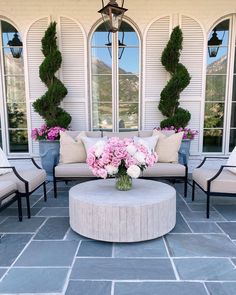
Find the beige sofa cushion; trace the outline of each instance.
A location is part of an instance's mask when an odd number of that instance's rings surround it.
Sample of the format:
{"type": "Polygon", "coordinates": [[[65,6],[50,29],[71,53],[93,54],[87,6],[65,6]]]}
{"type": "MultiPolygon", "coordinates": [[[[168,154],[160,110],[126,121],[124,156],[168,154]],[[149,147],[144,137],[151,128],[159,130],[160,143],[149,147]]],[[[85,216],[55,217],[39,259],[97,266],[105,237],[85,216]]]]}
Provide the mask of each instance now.
{"type": "MultiPolygon", "coordinates": [[[[211,192],[232,193],[236,193],[236,175],[232,173],[225,168],[222,172],[211,184],[211,192]]],[[[211,179],[216,173],[217,173],[218,169],[212,169],[201,167],[202,168],[195,169],[192,174],[192,176],[193,180],[199,184],[206,192],[207,190],[207,180],[211,179]]]]}
{"type": "Polygon", "coordinates": [[[17,189],[17,187],[15,183],[10,181],[1,181],[0,179],[0,206],[1,206],[9,201],[15,196],[15,192],[17,189]],[[12,194],[6,198],[3,199],[3,197],[11,192],[12,194]]]}
{"type": "Polygon", "coordinates": [[[144,170],[142,175],[145,177],[184,177],[186,169],[184,165],[176,163],[161,163],[157,162],[159,163],[153,164],[155,165],[144,170]]]}
{"type": "Polygon", "coordinates": [[[64,164],[68,163],[85,162],[86,160],[86,153],[83,142],[82,141],[80,137],[81,136],[85,134],[84,132],[78,133],[76,139],[75,139],[68,134],[68,132],[60,132],[60,163],[64,163],[64,164]]]}
{"type": "Polygon", "coordinates": [[[139,132],[138,134],[138,131],[134,131],[120,132],[112,132],[104,131],[103,134],[104,138],[106,136],[109,138],[113,137],[117,137],[121,139],[126,138],[131,138],[135,136],[138,136],[139,132]]]}
{"type": "MultiPolygon", "coordinates": [[[[33,169],[22,171],[18,171],[18,172],[22,178],[23,178],[29,182],[29,192],[31,192],[44,182],[46,179],[46,172],[44,171],[46,170],[33,168],[33,169]]],[[[16,184],[17,188],[20,193],[25,193],[25,185],[22,181],[17,178],[13,172],[0,176],[0,181],[10,181],[16,184]]]]}
{"type": "Polygon", "coordinates": [[[154,129],[153,134],[154,135],[158,135],[159,137],[155,150],[158,156],[158,162],[167,163],[178,163],[178,152],[181,145],[181,143],[184,132],[175,133],[175,134],[168,136],[164,135],[162,132],[155,130],[154,129]]]}
{"type": "Polygon", "coordinates": [[[84,135],[82,136],[95,137],[102,137],[102,135],[101,131],[76,131],[66,130],[66,133],[72,137],[72,138],[76,139],[77,136],[82,133],[84,135]]]}
{"type": "Polygon", "coordinates": [[[58,177],[94,177],[93,173],[92,172],[89,168],[87,163],[74,163],[72,164],[59,164],[59,165],[55,167],[55,176],[58,177]]]}

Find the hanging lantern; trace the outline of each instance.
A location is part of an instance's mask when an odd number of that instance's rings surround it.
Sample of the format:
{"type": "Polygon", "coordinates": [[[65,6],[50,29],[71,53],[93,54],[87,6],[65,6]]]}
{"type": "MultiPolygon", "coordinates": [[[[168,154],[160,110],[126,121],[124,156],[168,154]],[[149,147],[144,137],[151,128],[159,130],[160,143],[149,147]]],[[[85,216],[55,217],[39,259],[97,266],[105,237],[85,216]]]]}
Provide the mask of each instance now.
{"type": "MultiPolygon", "coordinates": [[[[118,42],[118,57],[119,61],[121,59],[124,52],[124,50],[126,46],[124,43],[124,31],[122,31],[122,37],[121,42],[119,39],[118,42]]],[[[111,32],[108,32],[108,42],[109,43],[105,44],[108,48],[109,54],[111,58],[112,56],[112,43],[110,39],[111,35],[111,32]]]]}
{"type": "Polygon", "coordinates": [[[14,36],[12,40],[9,40],[7,44],[10,48],[13,58],[20,58],[22,53],[22,48],[23,44],[20,40],[17,33],[14,33],[14,36]]]}
{"type": "Polygon", "coordinates": [[[117,0],[110,0],[108,4],[105,7],[104,4],[104,0],[102,0],[102,4],[103,8],[97,12],[102,14],[102,17],[105,25],[108,32],[114,32],[112,33],[119,31],[119,30],[124,14],[128,9],[127,9],[123,7],[124,3],[124,0],[122,0],[122,4],[120,8],[116,1],[117,0]]]}
{"type": "Polygon", "coordinates": [[[222,40],[219,39],[216,32],[216,28],[214,28],[214,32],[213,32],[212,36],[208,42],[208,49],[209,57],[216,57],[220,46],[222,45],[222,40]]]}

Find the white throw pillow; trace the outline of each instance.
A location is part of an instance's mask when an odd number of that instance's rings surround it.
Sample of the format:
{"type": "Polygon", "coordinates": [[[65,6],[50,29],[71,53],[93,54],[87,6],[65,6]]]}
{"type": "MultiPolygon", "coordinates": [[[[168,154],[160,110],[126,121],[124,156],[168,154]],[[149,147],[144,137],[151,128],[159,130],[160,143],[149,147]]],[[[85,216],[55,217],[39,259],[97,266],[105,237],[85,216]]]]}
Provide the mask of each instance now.
{"type": "Polygon", "coordinates": [[[86,162],[86,152],[84,146],[84,145],[80,137],[80,136],[84,136],[84,132],[79,133],[75,139],[70,136],[67,132],[60,131],[60,163],[65,163],[63,164],[70,163],[81,163],[86,162]]]}
{"type": "MultiPolygon", "coordinates": [[[[0,167],[7,167],[11,166],[6,156],[0,147],[0,167]]],[[[12,169],[0,169],[0,175],[1,175],[12,172],[12,169]]]]}
{"type": "Polygon", "coordinates": [[[177,163],[178,161],[178,152],[180,147],[184,132],[175,133],[175,134],[168,136],[164,135],[162,132],[155,130],[154,129],[153,134],[154,135],[158,135],[159,137],[155,150],[158,156],[158,162],[167,163],[177,163]]]}
{"type": "MultiPolygon", "coordinates": [[[[235,147],[232,152],[227,162],[227,166],[228,165],[236,166],[236,147],[235,147]]],[[[227,168],[229,171],[235,174],[236,174],[236,168],[227,168]]]]}
{"type": "Polygon", "coordinates": [[[81,139],[85,147],[86,153],[87,155],[89,151],[98,141],[107,141],[107,137],[106,136],[101,138],[95,138],[84,136],[82,136],[81,139]]]}
{"type": "Polygon", "coordinates": [[[158,141],[159,136],[157,135],[149,137],[138,137],[134,136],[134,142],[142,145],[146,147],[149,151],[150,152],[154,152],[155,150],[156,145],[158,141]]]}

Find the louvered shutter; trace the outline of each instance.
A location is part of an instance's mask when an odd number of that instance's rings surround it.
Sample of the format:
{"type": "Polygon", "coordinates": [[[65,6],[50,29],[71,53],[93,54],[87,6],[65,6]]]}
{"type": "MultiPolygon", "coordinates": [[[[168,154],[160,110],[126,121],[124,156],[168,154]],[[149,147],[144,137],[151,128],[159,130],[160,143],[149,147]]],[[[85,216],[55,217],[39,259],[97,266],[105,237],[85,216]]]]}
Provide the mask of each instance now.
{"type": "MultiPolygon", "coordinates": [[[[49,20],[46,16],[45,18],[40,19],[32,24],[28,31],[26,39],[27,53],[28,75],[29,90],[30,118],[30,124],[32,129],[40,127],[44,122],[42,118],[38,114],[34,112],[33,108],[32,103],[43,94],[44,94],[47,89],[41,81],[39,77],[39,67],[42,62],[44,58],[41,49],[41,40],[48,26],[49,20]]],[[[38,143],[32,140],[32,150],[33,154],[38,154],[38,143]]]]}
{"type": "Polygon", "coordinates": [[[61,70],[62,78],[63,82],[67,88],[68,94],[63,102],[63,107],[67,112],[71,114],[72,118],[71,127],[74,130],[88,130],[88,121],[87,98],[87,73],[86,52],[85,37],[81,28],[79,24],[72,20],[68,18],[64,17],[60,17],[60,42],[61,50],[63,61],[61,70]]]}
{"type": "Polygon", "coordinates": [[[143,124],[142,128],[145,130],[151,129],[156,126],[158,126],[163,118],[161,114],[158,109],[158,105],[160,98],[160,94],[163,88],[166,84],[168,76],[164,68],[161,63],[161,58],[162,52],[166,45],[169,39],[170,23],[170,17],[166,16],[157,20],[150,25],[145,35],[144,67],[143,108],[143,124]]]}
{"type": "MultiPolygon", "coordinates": [[[[191,119],[188,127],[200,131],[201,123],[201,111],[203,100],[202,101],[203,85],[203,70],[204,48],[204,35],[201,27],[199,23],[195,20],[187,16],[181,16],[181,27],[183,34],[183,49],[181,55],[181,61],[186,67],[190,73],[191,79],[189,86],[181,93],[181,98],[185,100],[181,102],[181,106],[189,110],[191,114],[191,119]]],[[[199,141],[201,134],[199,134],[196,138],[191,144],[191,154],[198,154],[199,150],[199,141]]]]}

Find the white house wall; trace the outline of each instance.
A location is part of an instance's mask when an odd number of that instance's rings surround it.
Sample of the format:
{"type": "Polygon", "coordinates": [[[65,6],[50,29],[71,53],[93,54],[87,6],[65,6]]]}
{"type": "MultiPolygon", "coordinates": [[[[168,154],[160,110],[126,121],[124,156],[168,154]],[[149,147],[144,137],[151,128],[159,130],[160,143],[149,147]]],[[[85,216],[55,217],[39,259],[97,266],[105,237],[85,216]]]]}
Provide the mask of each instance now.
{"type": "MultiPolygon", "coordinates": [[[[149,129],[158,125],[162,117],[157,108],[160,92],[165,85],[168,76],[160,62],[161,53],[168,39],[172,28],[179,24],[183,30],[184,42],[181,60],[187,67],[192,77],[191,85],[181,95],[181,105],[190,110],[192,116],[190,128],[202,129],[204,98],[206,58],[205,53],[207,36],[210,29],[217,20],[226,15],[236,12],[235,0],[220,1],[216,0],[194,0],[190,1],[182,0],[175,1],[171,0],[126,0],[124,6],[128,8],[127,17],[135,23],[141,33],[142,45],[142,93],[141,97],[142,109],[142,129],[149,129]]],[[[31,128],[38,127],[42,121],[38,115],[32,111],[32,102],[45,92],[45,88],[38,77],[38,67],[43,59],[40,41],[50,20],[58,21],[58,39],[63,58],[63,64],[59,74],[70,92],[63,103],[64,108],[72,115],[72,129],[89,129],[89,106],[88,47],[88,38],[94,25],[99,19],[98,11],[101,7],[101,0],[43,0],[39,1],[33,0],[0,0],[0,16],[4,19],[8,19],[15,24],[22,36],[26,47],[25,67],[28,111],[29,135],[31,128]]],[[[197,156],[201,151],[202,132],[192,146],[192,154],[197,156]]],[[[31,153],[37,153],[37,146],[30,143],[31,153]]]]}

